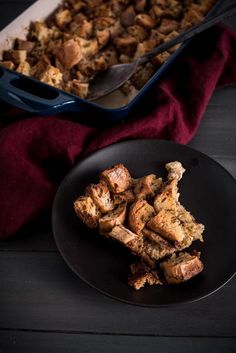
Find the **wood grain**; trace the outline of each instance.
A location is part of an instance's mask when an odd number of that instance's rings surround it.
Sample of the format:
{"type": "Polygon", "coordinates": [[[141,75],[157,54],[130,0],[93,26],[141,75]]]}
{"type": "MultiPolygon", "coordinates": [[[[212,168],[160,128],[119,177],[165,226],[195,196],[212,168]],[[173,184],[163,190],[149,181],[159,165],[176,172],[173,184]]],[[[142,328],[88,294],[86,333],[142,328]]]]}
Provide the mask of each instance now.
{"type": "Polygon", "coordinates": [[[72,331],[77,333],[90,332],[116,334],[154,335],[165,336],[206,336],[236,337],[236,306],[231,304],[235,302],[236,292],[236,279],[232,281],[217,293],[201,301],[185,305],[167,308],[149,308],[133,306],[116,301],[107,297],[86,285],[70,271],[59,255],[55,253],[1,253],[0,260],[0,293],[1,297],[0,304],[0,328],[21,329],[54,330],[72,331]]]}
{"type": "Polygon", "coordinates": [[[0,348],[2,352],[13,353],[23,352],[26,353],[64,353],[67,346],[66,352],[74,352],[93,353],[91,352],[114,353],[127,352],[132,353],[157,352],[180,353],[178,352],[207,353],[212,352],[216,353],[235,352],[236,339],[232,338],[208,338],[168,337],[150,337],[128,336],[118,336],[82,334],[70,334],[56,333],[34,332],[4,331],[0,333],[0,348]]]}

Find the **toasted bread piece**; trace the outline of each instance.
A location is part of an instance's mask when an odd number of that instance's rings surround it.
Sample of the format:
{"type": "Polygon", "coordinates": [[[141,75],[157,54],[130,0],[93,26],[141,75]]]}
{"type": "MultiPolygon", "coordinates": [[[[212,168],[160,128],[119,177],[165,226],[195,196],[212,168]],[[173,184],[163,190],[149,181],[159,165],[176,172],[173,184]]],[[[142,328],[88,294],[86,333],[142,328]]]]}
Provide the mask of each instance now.
{"type": "Polygon", "coordinates": [[[134,3],[135,10],[138,12],[144,12],[145,10],[146,5],[147,7],[147,1],[145,0],[135,0],[134,3]]]}
{"type": "Polygon", "coordinates": [[[57,53],[57,57],[61,63],[65,68],[70,70],[71,69],[81,61],[83,57],[82,52],[82,51],[78,42],[73,39],[70,39],[66,41],[62,44],[62,46],[58,49],[57,53]]]}
{"type": "Polygon", "coordinates": [[[112,228],[117,225],[123,224],[125,220],[126,214],[127,205],[126,203],[122,203],[114,210],[109,212],[101,218],[99,220],[99,230],[101,234],[111,231],[112,228]]]}
{"type": "Polygon", "coordinates": [[[149,199],[155,196],[156,192],[159,190],[162,185],[162,178],[157,178],[155,174],[152,174],[145,176],[136,180],[134,190],[135,198],[138,199],[149,199]]]}
{"type": "Polygon", "coordinates": [[[51,65],[48,65],[44,71],[40,74],[39,79],[40,81],[56,87],[60,88],[60,87],[62,83],[63,76],[59,69],[51,65]]]}
{"type": "Polygon", "coordinates": [[[136,39],[139,43],[142,42],[148,38],[148,30],[143,27],[139,25],[132,25],[134,26],[129,26],[127,29],[127,33],[136,39]]]}
{"type": "Polygon", "coordinates": [[[151,257],[149,252],[147,251],[146,250],[142,236],[136,236],[138,237],[134,238],[127,243],[126,246],[130,249],[133,254],[138,256],[149,266],[154,269],[156,266],[156,259],[151,257]]]}
{"type": "Polygon", "coordinates": [[[15,68],[15,64],[11,61],[10,60],[8,61],[0,61],[0,66],[2,66],[8,69],[14,70],[13,69],[15,68]]]}
{"type": "Polygon", "coordinates": [[[35,47],[35,43],[31,41],[25,40],[23,40],[19,38],[18,37],[15,41],[15,49],[20,50],[27,50],[25,51],[29,52],[35,47]]]}
{"type": "Polygon", "coordinates": [[[177,284],[188,280],[201,272],[204,268],[203,264],[199,258],[200,254],[199,253],[195,255],[191,255],[187,253],[181,253],[178,255],[174,254],[169,260],[165,261],[160,264],[161,268],[163,269],[165,278],[168,284],[177,284]]]}
{"type": "Polygon", "coordinates": [[[98,224],[98,219],[100,218],[101,214],[99,210],[97,208],[91,197],[87,196],[80,196],[74,203],[74,208],[77,215],[89,228],[96,228],[98,224]]]}
{"type": "Polygon", "coordinates": [[[149,30],[155,27],[156,23],[155,19],[154,19],[150,16],[147,14],[141,13],[143,14],[138,14],[135,18],[135,23],[144,27],[145,28],[149,29],[149,30]]]}
{"type": "Polygon", "coordinates": [[[131,250],[132,253],[138,256],[144,260],[151,268],[155,268],[156,261],[149,256],[145,251],[143,247],[143,238],[126,228],[122,225],[117,225],[106,235],[118,241],[124,245],[131,250]]]}
{"type": "Polygon", "coordinates": [[[108,42],[110,38],[110,31],[107,29],[103,29],[105,30],[97,30],[96,33],[96,37],[98,42],[99,48],[101,48],[105,46],[108,42]]]}
{"type": "Polygon", "coordinates": [[[185,233],[187,237],[192,237],[192,241],[197,240],[203,241],[203,232],[205,228],[206,227],[202,224],[197,222],[190,212],[185,209],[182,205],[180,205],[177,212],[178,219],[180,220],[183,226],[185,233]]]}
{"type": "Polygon", "coordinates": [[[147,223],[147,227],[155,232],[159,233],[164,237],[169,240],[173,241],[180,242],[185,238],[185,235],[183,227],[180,221],[177,217],[174,211],[170,210],[165,210],[163,209],[154,217],[150,219],[151,220],[147,223]]]}
{"type": "Polygon", "coordinates": [[[31,69],[30,65],[27,61],[23,61],[25,62],[20,63],[17,68],[16,71],[17,72],[21,73],[28,76],[30,75],[30,69],[31,69]]]}
{"type": "Polygon", "coordinates": [[[108,235],[114,239],[125,245],[126,245],[131,241],[138,239],[138,235],[126,228],[122,225],[116,225],[116,226],[112,228],[108,235]]]}
{"type": "Polygon", "coordinates": [[[123,192],[118,194],[113,194],[113,201],[114,205],[118,205],[124,202],[130,203],[131,202],[134,200],[134,194],[132,190],[127,190],[123,192]]]}
{"type": "Polygon", "coordinates": [[[89,88],[89,84],[85,82],[81,82],[80,80],[74,79],[72,80],[67,82],[66,87],[65,85],[65,90],[68,92],[75,94],[82,98],[86,98],[88,94],[89,88]]]}
{"type": "Polygon", "coordinates": [[[105,181],[112,192],[116,193],[120,193],[128,189],[132,183],[132,179],[128,170],[123,164],[118,164],[110,168],[105,170],[99,175],[101,175],[101,179],[105,180],[105,181]]]}
{"type": "Polygon", "coordinates": [[[76,22],[74,27],[73,34],[75,34],[82,38],[87,39],[91,37],[93,30],[93,25],[92,21],[88,21],[85,19],[78,23],[76,22]]]}
{"type": "Polygon", "coordinates": [[[165,51],[155,56],[151,61],[155,67],[159,68],[160,66],[168,60],[171,54],[167,51],[165,51]]]}
{"type": "Polygon", "coordinates": [[[142,200],[136,200],[131,206],[129,212],[128,220],[130,229],[134,232],[138,234],[139,234],[144,227],[146,223],[149,219],[155,215],[155,211],[153,207],[146,202],[148,201],[142,200]]]}
{"type": "Polygon", "coordinates": [[[144,248],[145,250],[150,256],[156,260],[160,259],[175,252],[176,251],[176,247],[171,244],[165,239],[155,232],[152,231],[146,228],[145,227],[142,231],[142,235],[144,236],[144,248]]]}
{"type": "Polygon", "coordinates": [[[27,54],[26,50],[15,50],[12,49],[5,51],[3,55],[5,61],[11,61],[15,64],[18,65],[26,60],[27,56],[27,54]]]}
{"type": "Polygon", "coordinates": [[[76,40],[78,43],[80,47],[82,55],[87,59],[90,59],[94,57],[98,52],[99,51],[97,39],[96,38],[90,39],[89,40],[79,37],[77,37],[76,40]]]}
{"type": "Polygon", "coordinates": [[[38,21],[36,21],[32,23],[31,27],[30,36],[32,40],[36,39],[40,42],[48,42],[52,35],[52,31],[46,24],[46,23],[38,21]]]}
{"type": "Polygon", "coordinates": [[[166,247],[159,243],[153,241],[146,238],[146,239],[143,240],[143,252],[151,258],[153,262],[155,262],[159,260],[168,255],[169,255],[173,254],[176,250],[175,248],[170,246],[166,247]]]}
{"type": "Polygon", "coordinates": [[[133,56],[136,50],[138,42],[137,42],[136,38],[131,36],[132,35],[127,35],[123,37],[115,37],[113,41],[115,46],[119,53],[128,55],[129,56],[133,56]]]}
{"type": "Polygon", "coordinates": [[[158,284],[162,284],[162,283],[156,271],[154,271],[145,264],[143,263],[135,263],[130,265],[130,272],[131,272],[128,278],[128,284],[138,290],[143,287],[144,287],[145,284],[153,285],[158,284]]]}
{"type": "Polygon", "coordinates": [[[111,197],[110,192],[107,185],[104,181],[100,181],[98,184],[91,184],[86,187],[85,193],[86,195],[91,197],[96,205],[102,213],[105,213],[110,211],[114,209],[114,205],[112,200],[111,197]]]}
{"type": "Polygon", "coordinates": [[[178,31],[179,27],[179,22],[173,19],[167,18],[163,18],[161,22],[161,24],[158,28],[159,32],[166,35],[174,31],[178,31]]]}
{"type": "Polygon", "coordinates": [[[59,10],[55,15],[55,20],[58,27],[62,29],[69,23],[73,20],[72,19],[70,11],[67,9],[63,9],[65,10],[59,10]]]}
{"type": "Polygon", "coordinates": [[[130,5],[122,12],[120,17],[121,23],[124,27],[132,26],[134,23],[135,18],[136,14],[133,5],[130,5]]]}
{"type": "Polygon", "coordinates": [[[161,190],[157,195],[154,201],[154,207],[156,212],[158,212],[164,209],[165,210],[171,210],[176,211],[179,205],[178,200],[179,196],[177,184],[178,183],[177,179],[174,179],[164,184],[161,190]]]}
{"type": "Polygon", "coordinates": [[[182,177],[185,170],[180,162],[176,161],[172,161],[174,162],[170,162],[165,165],[166,168],[168,173],[168,180],[171,180],[169,181],[176,179],[177,181],[181,180],[182,177]]]}

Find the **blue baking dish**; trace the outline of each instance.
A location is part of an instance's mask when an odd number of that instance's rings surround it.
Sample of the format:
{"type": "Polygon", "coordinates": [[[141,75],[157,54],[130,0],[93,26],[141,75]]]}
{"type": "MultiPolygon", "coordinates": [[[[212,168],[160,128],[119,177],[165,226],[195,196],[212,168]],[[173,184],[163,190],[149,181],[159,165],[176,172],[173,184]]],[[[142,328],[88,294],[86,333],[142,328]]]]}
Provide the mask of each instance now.
{"type": "MultiPolygon", "coordinates": [[[[0,66],[0,99],[26,111],[36,114],[45,115],[56,114],[62,112],[71,112],[82,113],[75,116],[80,120],[80,116],[86,116],[88,120],[93,117],[101,123],[115,123],[120,121],[129,116],[136,106],[144,101],[146,94],[150,89],[160,78],[175,61],[177,57],[181,54],[186,46],[191,40],[189,40],[182,45],[160,68],[128,104],[117,108],[107,108],[97,103],[82,99],[75,95],[67,93],[34,79],[4,68],[0,66]]],[[[229,1],[219,0],[207,15],[207,17],[220,11],[229,1]]]]}

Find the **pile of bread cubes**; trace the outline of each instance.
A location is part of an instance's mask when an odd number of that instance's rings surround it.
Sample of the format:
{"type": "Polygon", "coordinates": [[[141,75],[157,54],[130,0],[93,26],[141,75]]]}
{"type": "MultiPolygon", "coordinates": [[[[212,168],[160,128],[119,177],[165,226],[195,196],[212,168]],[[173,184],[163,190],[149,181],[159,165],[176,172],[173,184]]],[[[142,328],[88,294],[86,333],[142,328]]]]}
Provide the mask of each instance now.
{"type": "Polygon", "coordinates": [[[195,220],[179,201],[178,183],[185,170],[180,162],[174,161],[166,164],[167,176],[166,181],[154,174],[150,174],[137,179],[132,178],[127,168],[122,164],[118,164],[101,172],[99,182],[87,186],[83,195],[78,197],[74,203],[74,208],[77,215],[89,228],[96,230],[103,236],[116,241],[127,247],[140,261],[131,264],[128,278],[128,284],[139,290],[146,283],[151,285],[156,284],[176,284],[188,280],[203,270],[203,265],[200,259],[200,253],[195,251],[189,253],[181,251],[189,247],[196,240],[203,241],[204,226],[195,220]]]}
{"type": "MultiPolygon", "coordinates": [[[[86,98],[89,93],[89,82],[99,73],[118,63],[128,63],[148,52],[160,44],[173,38],[186,29],[200,22],[217,0],[84,0],[66,0],[44,22],[37,21],[32,23],[26,40],[17,38],[12,49],[4,51],[0,65],[13,70],[70,93],[86,98]]],[[[140,90],[156,71],[179,46],[175,46],[169,50],[158,55],[150,62],[138,67],[131,79],[124,84],[121,89],[123,93],[129,96],[140,90]]]]}

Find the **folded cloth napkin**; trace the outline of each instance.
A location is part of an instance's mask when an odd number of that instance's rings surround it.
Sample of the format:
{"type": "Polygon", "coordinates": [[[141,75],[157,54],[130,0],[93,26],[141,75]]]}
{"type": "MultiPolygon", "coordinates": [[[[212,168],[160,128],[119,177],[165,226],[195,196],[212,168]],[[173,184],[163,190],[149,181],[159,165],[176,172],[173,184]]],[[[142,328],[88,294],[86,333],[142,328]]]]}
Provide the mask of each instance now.
{"type": "Polygon", "coordinates": [[[221,25],[209,30],[195,39],[183,54],[168,71],[165,77],[155,85],[152,91],[152,97],[156,106],[151,111],[143,113],[121,124],[101,129],[84,126],[72,120],[69,114],[46,117],[31,117],[27,114],[14,108],[3,110],[0,125],[0,238],[5,238],[16,233],[20,229],[46,209],[50,209],[57,187],[62,179],[80,157],[84,157],[92,152],[121,140],[139,138],[157,138],[173,140],[179,143],[187,143],[194,135],[210,98],[216,86],[230,84],[236,82],[236,34],[221,25]]]}

